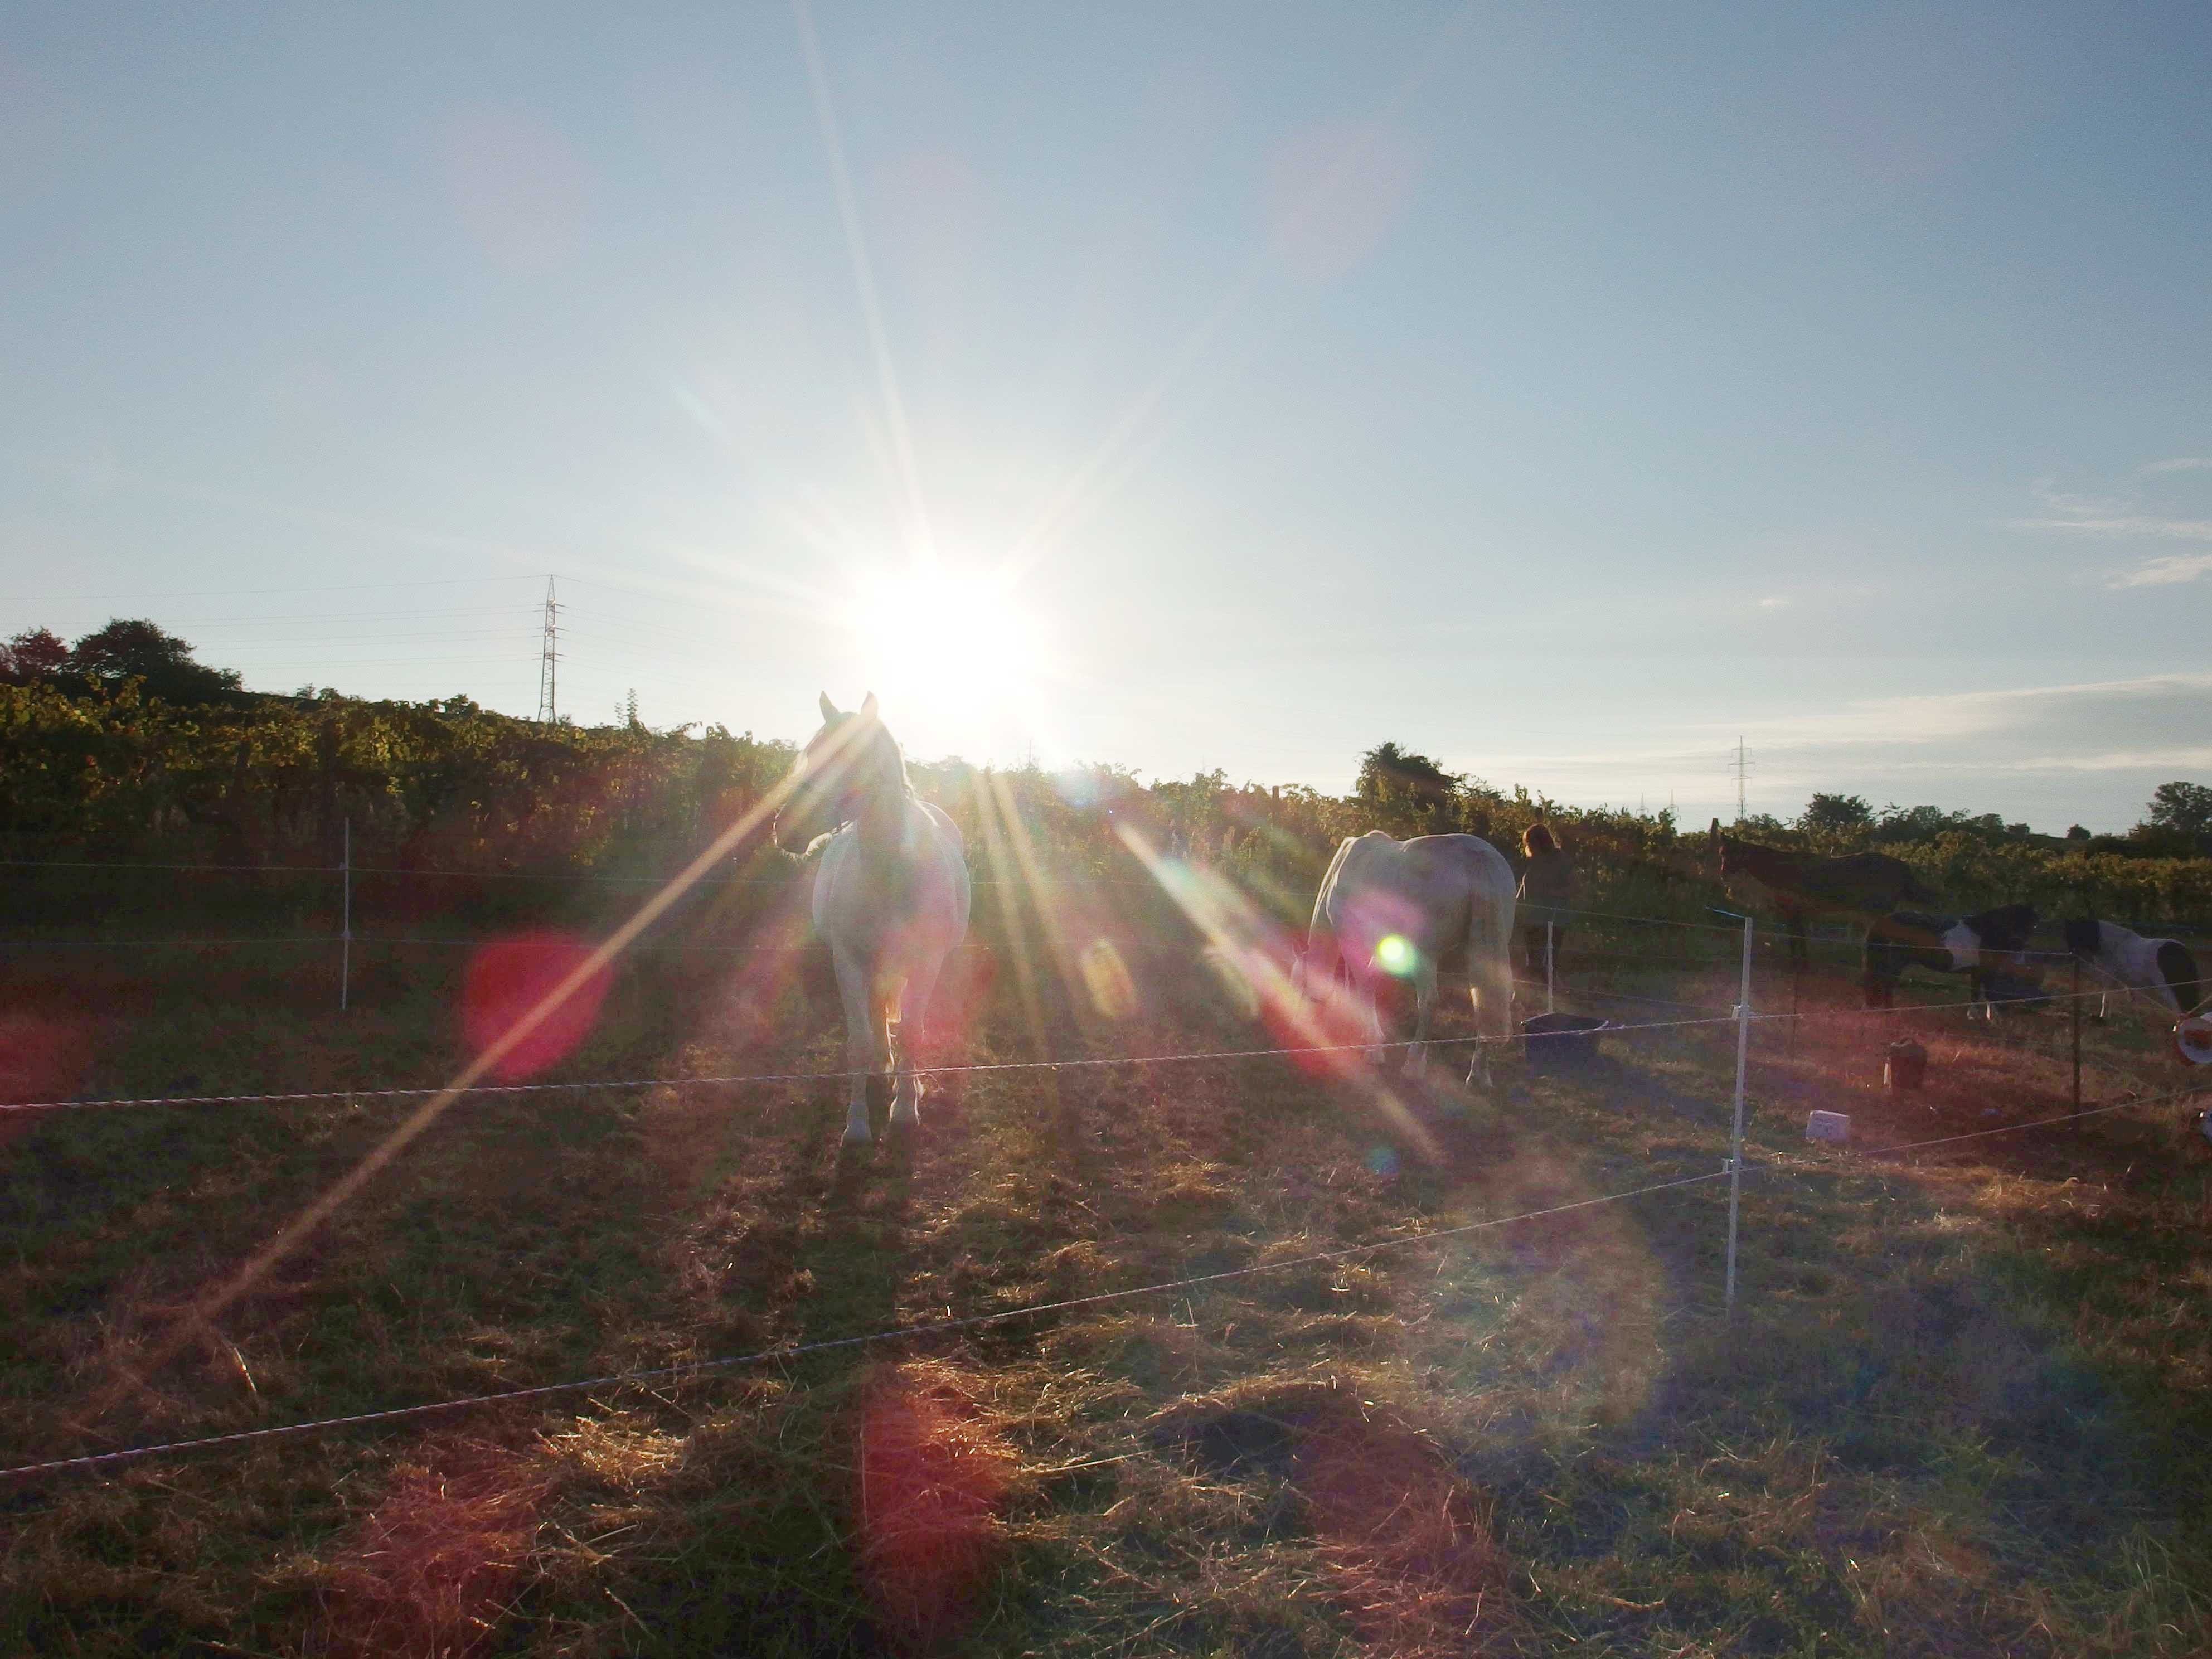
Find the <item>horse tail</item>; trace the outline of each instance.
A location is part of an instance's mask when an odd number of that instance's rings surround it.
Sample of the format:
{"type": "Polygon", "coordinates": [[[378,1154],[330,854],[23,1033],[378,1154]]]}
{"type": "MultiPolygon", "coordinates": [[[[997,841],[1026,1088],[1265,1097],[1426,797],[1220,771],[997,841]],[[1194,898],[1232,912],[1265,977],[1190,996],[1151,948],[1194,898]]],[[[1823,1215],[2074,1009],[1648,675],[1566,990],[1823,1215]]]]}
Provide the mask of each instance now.
{"type": "Polygon", "coordinates": [[[1354,837],[1346,837],[1340,843],[1317,889],[1309,927],[1308,948],[1311,949],[1320,940],[1333,932],[1328,916],[1327,907],[1341,871],[1356,841],[1354,837]]]}
{"type": "Polygon", "coordinates": [[[2191,951],[2179,941],[2169,939],[2159,943],[2155,957],[2159,972],[2169,994],[2175,999],[2177,1012],[2185,1015],[2191,1012],[2202,996],[2197,965],[2191,951]]]}
{"type": "Polygon", "coordinates": [[[1294,988],[1310,997],[1326,994],[1327,987],[1335,975],[1341,952],[1327,909],[1340,872],[1356,839],[1346,836],[1340,843],[1317,889],[1304,945],[1294,952],[1291,977],[1294,988]]]}

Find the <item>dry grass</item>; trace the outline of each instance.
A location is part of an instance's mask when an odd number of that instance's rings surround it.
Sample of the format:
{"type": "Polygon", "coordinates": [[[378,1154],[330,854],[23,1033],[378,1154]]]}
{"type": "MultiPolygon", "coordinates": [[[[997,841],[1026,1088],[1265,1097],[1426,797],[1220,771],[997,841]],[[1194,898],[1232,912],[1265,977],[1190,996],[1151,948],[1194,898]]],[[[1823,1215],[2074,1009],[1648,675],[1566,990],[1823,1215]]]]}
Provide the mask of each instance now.
{"type": "Polygon", "coordinates": [[[531,1553],[539,1523],[538,1511],[552,1488],[552,1475],[538,1458],[485,1443],[458,1440],[422,1447],[400,1467],[386,1495],[325,1553],[319,1577],[324,1611],[317,1648],[337,1659],[369,1659],[369,1656],[407,1656],[409,1659],[470,1659],[489,1642],[531,1553]]]}
{"type": "MultiPolygon", "coordinates": [[[[1952,1013],[1906,1016],[1932,1050],[1929,1088],[1900,1097],[1877,1088],[1882,1023],[1845,1016],[1848,989],[1814,985],[1797,1032],[1762,1030],[1753,1053],[1758,1174],[1744,1187],[1741,1316],[1717,1318],[1724,1188],[1715,1183],[1424,1244],[1425,1235],[1717,1167],[1733,1053],[1727,1030],[1622,1040],[1595,1072],[1469,1099],[1442,1079],[1343,1083],[1272,1065],[988,1075],[933,1095],[919,1139],[841,1160],[835,1091],[794,1086],[495,1100],[459,1109],[206,1340],[157,1370],[146,1359],[190,1297],[373,1144],[394,1114],[344,1104],[52,1119],[0,1149],[0,1313],[24,1339],[0,1361],[4,1456],[242,1428],[622,1369],[799,1346],[1194,1275],[1260,1272],[928,1339],[823,1351],[690,1381],[0,1490],[0,1649],[61,1653],[785,1654],[921,1652],[1339,1656],[1507,1652],[2191,1654],[2212,1650],[2211,1393],[2205,1173],[2156,1110],[1881,1162],[1860,1151],[2063,1110],[2064,1024],[2044,1017],[1970,1030],[1952,1013]],[[1815,1105],[1851,1111],[1854,1150],[1808,1149],[1800,1126],[1815,1105]],[[1318,1263],[1315,1253],[1384,1239],[1407,1249],[1318,1263]]],[[[100,1083],[120,1091],[440,1071],[452,1043],[443,987],[428,982],[343,1028],[257,981],[252,1031],[199,987],[155,985],[88,1041],[100,1083]]],[[[836,1065],[836,1048],[751,962],[719,987],[618,975],[578,1075],[836,1065]]],[[[1129,951],[1133,995],[1069,1005],[1040,946],[1026,1002],[1010,968],[967,1042],[974,1058],[1241,1046],[1255,1036],[1203,963],[1129,951]]],[[[2161,1077],[2138,1032],[2090,1031],[2093,1097],[2161,1077]]],[[[1717,969],[1652,985],[1686,1001],[1730,999],[1717,969]]],[[[0,1033],[46,1029],[0,1005],[0,1033]]]]}
{"type": "Polygon", "coordinates": [[[853,1547],[859,1578],[879,1626],[904,1650],[927,1652],[955,1647],[969,1633],[982,1595],[1006,1556],[1006,1544],[1000,1514],[1016,1463],[1014,1450],[969,1398],[955,1369],[941,1364],[892,1367],[867,1381],[858,1403],[854,1433],[853,1547]]]}

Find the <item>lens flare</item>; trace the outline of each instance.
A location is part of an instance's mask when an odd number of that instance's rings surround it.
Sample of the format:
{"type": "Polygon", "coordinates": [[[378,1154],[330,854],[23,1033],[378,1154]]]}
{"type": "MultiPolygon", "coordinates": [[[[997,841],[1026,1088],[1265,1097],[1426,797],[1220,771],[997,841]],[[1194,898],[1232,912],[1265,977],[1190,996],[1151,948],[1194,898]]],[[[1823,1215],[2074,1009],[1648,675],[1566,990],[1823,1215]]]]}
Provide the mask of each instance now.
{"type": "Polygon", "coordinates": [[[1134,982],[1121,956],[1111,940],[1102,936],[1091,940],[1079,955],[1080,975],[1094,1010],[1105,1018],[1115,1021],[1126,1020],[1136,1012],[1138,1000],[1134,982]]]}
{"type": "MultiPolygon", "coordinates": [[[[486,944],[471,958],[464,977],[461,1009],[464,1036],[472,1052],[481,1053],[493,1044],[590,956],[592,947],[584,939],[566,933],[541,931],[486,944]]],[[[611,976],[605,968],[580,986],[492,1068],[500,1081],[513,1081],[532,1075],[568,1054],[592,1030],[611,976]]]]}
{"type": "Polygon", "coordinates": [[[1390,933],[1377,940],[1374,954],[1375,963],[1385,971],[1395,976],[1403,977],[1413,974],[1417,964],[1418,954],[1415,947],[1401,934],[1390,933]]]}

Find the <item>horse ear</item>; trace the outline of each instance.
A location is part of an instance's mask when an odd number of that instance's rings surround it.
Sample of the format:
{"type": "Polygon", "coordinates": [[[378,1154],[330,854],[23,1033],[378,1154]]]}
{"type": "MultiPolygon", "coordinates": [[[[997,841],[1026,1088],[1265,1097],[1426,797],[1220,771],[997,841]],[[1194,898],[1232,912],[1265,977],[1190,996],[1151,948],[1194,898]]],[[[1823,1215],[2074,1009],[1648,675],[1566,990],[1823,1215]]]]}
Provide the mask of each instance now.
{"type": "Polygon", "coordinates": [[[875,695],[871,691],[866,695],[860,712],[863,717],[870,720],[878,719],[878,703],[875,695]]]}
{"type": "Polygon", "coordinates": [[[825,722],[833,721],[839,718],[839,712],[824,692],[819,695],[819,709],[825,722]]]}

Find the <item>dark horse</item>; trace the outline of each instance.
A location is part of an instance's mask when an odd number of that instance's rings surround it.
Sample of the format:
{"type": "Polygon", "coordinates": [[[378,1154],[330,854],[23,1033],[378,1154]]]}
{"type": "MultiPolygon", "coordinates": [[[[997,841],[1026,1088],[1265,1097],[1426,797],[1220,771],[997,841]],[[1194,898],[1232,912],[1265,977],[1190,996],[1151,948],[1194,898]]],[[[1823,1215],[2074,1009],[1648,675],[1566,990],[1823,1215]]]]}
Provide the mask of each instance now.
{"type": "Polygon", "coordinates": [[[1896,984],[1906,967],[1918,967],[1930,972],[1969,975],[1969,1014],[1976,1005],[1993,1007],[1991,981],[2003,977],[2006,966],[2016,966],[2039,919],[2035,909],[2028,904],[2013,904],[1960,919],[1914,911],[1898,911],[1870,923],[1864,956],[1864,992],[1868,1007],[1893,1007],[1896,984]]]}
{"type": "Polygon", "coordinates": [[[1922,885],[1908,865],[1893,857],[1871,852],[1831,858],[1799,854],[1735,839],[1723,833],[1717,818],[1711,823],[1711,836],[1721,877],[1748,876],[1766,889],[1789,930],[1792,969],[1802,969],[1809,960],[1808,923],[1814,917],[1834,915],[1872,919],[1890,914],[1905,903],[1932,903],[1936,896],[1922,885]]]}

